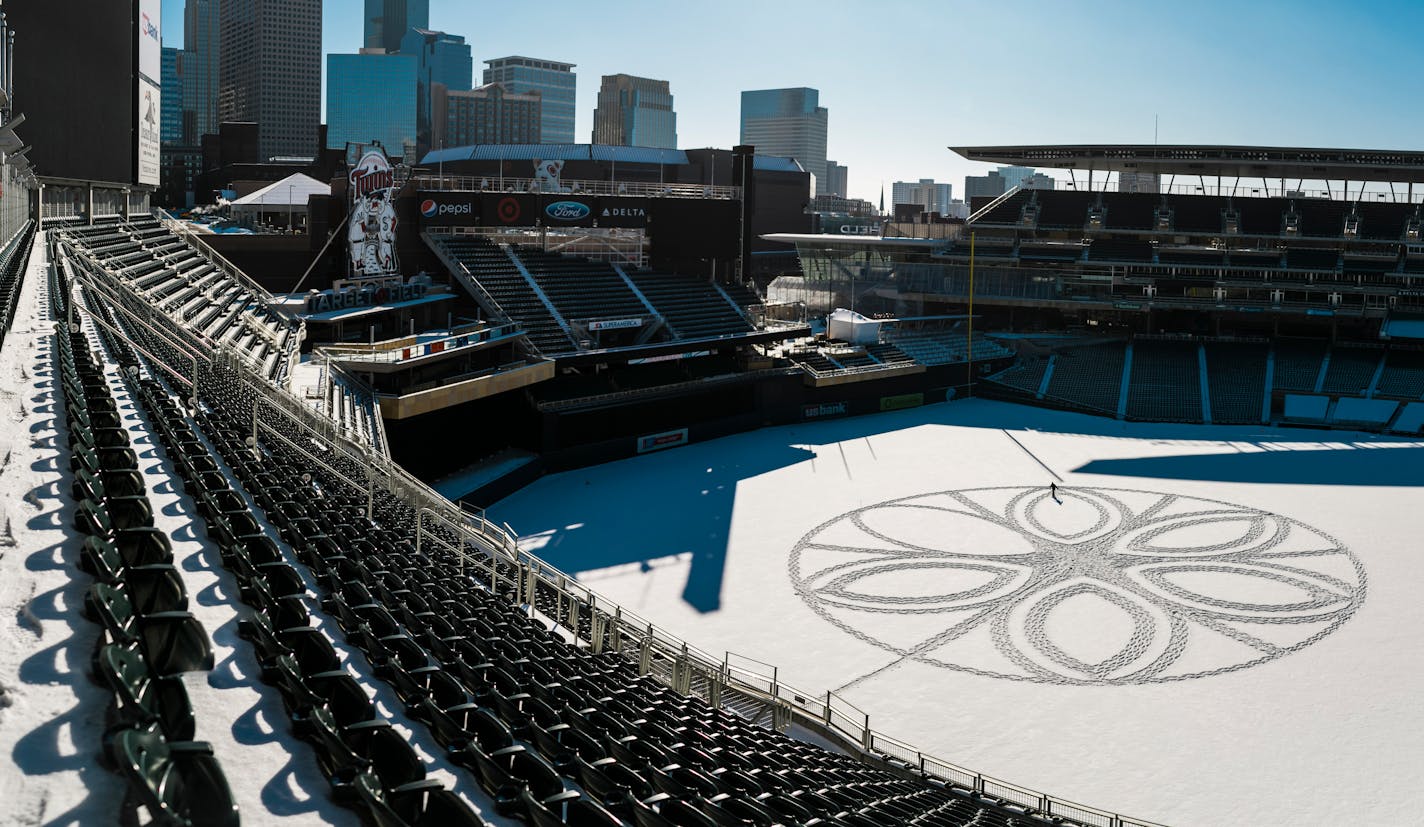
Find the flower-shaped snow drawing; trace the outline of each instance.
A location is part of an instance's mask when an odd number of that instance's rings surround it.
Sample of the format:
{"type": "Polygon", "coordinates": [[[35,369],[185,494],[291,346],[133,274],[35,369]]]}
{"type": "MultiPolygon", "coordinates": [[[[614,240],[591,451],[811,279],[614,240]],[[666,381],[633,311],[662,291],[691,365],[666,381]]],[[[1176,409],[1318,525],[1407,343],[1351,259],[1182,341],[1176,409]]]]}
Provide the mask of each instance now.
{"type": "Polygon", "coordinates": [[[1297,520],[1240,505],[1175,494],[1107,488],[1060,488],[1056,499],[1046,489],[1014,487],[951,491],[905,498],[860,508],[820,525],[794,547],[788,567],[797,592],[822,617],[857,638],[910,660],[969,673],[1017,680],[1078,685],[1142,684],[1197,678],[1255,666],[1310,645],[1339,628],[1363,604],[1367,579],[1361,562],[1334,538],[1297,520]]]}

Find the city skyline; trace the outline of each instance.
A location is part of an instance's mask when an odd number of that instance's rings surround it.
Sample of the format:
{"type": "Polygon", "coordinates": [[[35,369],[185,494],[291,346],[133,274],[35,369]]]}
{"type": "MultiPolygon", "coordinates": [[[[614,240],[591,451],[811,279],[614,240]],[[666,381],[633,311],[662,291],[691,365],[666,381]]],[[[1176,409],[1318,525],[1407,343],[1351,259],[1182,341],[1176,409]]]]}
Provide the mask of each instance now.
{"type": "MultiPolygon", "coordinates": [[[[1417,147],[1420,117],[1399,103],[1404,80],[1424,65],[1410,38],[1424,20],[1424,8],[1399,2],[1346,7],[1316,2],[1207,3],[1160,9],[1109,0],[1088,13],[1073,5],[1023,1],[1003,10],[916,2],[897,6],[893,15],[804,3],[757,5],[737,0],[697,24],[700,42],[734,44],[714,48],[720,70],[710,73],[684,37],[664,36],[666,10],[649,2],[630,2],[597,16],[557,0],[542,7],[550,27],[511,7],[474,7],[451,0],[430,0],[430,27],[467,37],[478,68],[485,59],[522,53],[579,65],[575,135],[590,135],[600,78],[618,72],[667,80],[677,92],[680,146],[731,146],[738,138],[740,92],[753,89],[806,86],[820,89],[821,103],[834,113],[827,154],[852,169],[849,196],[877,201],[881,183],[929,177],[954,183],[992,168],[956,157],[948,146],[1064,142],[1153,143],[1155,117],[1160,142],[1397,148],[1417,147]],[[783,33],[793,27],[816,49],[789,47],[783,33]],[[906,66],[905,55],[933,55],[934,64],[906,66]],[[836,46],[846,57],[829,60],[827,50],[836,46]],[[999,30],[1003,37],[969,36],[999,30]]],[[[361,0],[324,3],[322,53],[354,52],[363,40],[361,0]]],[[[181,45],[183,0],[164,0],[164,45],[181,45]]]]}

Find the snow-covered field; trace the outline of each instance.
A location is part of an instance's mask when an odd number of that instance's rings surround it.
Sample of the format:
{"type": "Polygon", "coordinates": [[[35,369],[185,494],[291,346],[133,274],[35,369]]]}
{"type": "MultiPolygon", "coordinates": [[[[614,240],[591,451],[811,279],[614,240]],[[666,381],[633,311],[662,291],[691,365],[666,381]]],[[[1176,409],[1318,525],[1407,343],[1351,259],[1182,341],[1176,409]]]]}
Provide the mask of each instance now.
{"type": "Polygon", "coordinates": [[[1424,626],[1424,556],[1420,544],[1424,443],[1349,433],[1251,427],[1133,424],[975,399],[892,414],[775,428],[546,478],[491,508],[491,516],[517,528],[525,545],[597,591],[709,652],[731,652],[779,666],[781,681],[814,692],[831,689],[870,714],[871,726],[960,765],[1085,804],[1175,825],[1417,822],[1424,796],[1413,778],[1424,763],[1424,651],[1415,637],[1424,626]]]}

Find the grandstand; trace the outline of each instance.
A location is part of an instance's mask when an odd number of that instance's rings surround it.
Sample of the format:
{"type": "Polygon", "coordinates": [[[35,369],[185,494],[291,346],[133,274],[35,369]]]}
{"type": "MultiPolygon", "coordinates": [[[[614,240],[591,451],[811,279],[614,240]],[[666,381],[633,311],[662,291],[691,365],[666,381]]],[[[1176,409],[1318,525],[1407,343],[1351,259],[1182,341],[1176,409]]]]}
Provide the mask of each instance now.
{"type": "Polygon", "coordinates": [[[223,347],[254,366],[271,382],[283,383],[296,360],[303,333],[301,327],[272,309],[273,295],[206,250],[151,217],[82,227],[63,227],[56,231],[59,242],[75,253],[65,258],[68,265],[88,270],[91,274],[112,273],[133,289],[110,295],[118,302],[141,302],[182,325],[206,351],[223,347]]]}
{"type": "Polygon", "coordinates": [[[424,239],[490,317],[520,323],[539,352],[549,357],[570,356],[583,351],[638,345],[718,340],[735,343],[740,337],[750,342],[767,339],[767,332],[753,327],[747,311],[762,301],[743,285],[725,286],[699,278],[620,266],[581,257],[548,252],[538,247],[496,242],[479,235],[424,233],[424,239]]]}
{"type": "MultiPolygon", "coordinates": [[[[619,607],[608,605],[515,545],[505,530],[444,500],[371,449],[338,376],[324,376],[314,405],[270,355],[301,340],[301,330],[261,306],[264,296],[157,223],[125,220],[49,231],[48,308],[32,307],[49,333],[66,436],[58,446],[75,472],[73,522],[86,538],[76,560],[86,580],[84,605],[99,634],[92,672],[111,695],[113,725],[104,739],[105,762],[122,778],[125,817],[173,823],[262,823],[283,814],[258,787],[246,746],[225,735],[239,713],[183,675],[235,668],[260,711],[297,763],[294,780],[322,779],[332,800],[378,825],[499,825],[511,817],[541,824],[723,825],[834,822],[867,826],[915,818],[942,825],[1046,825],[1120,818],[919,757],[846,715],[835,698],[774,697],[619,607]],[[222,567],[214,592],[198,587],[199,557],[222,567]],[[213,305],[230,313],[241,334],[210,325],[213,305]],[[825,749],[786,734],[818,732],[841,748],[825,749]],[[152,444],[161,463],[140,462],[136,444],[152,444]]],[[[897,345],[840,349],[843,368],[909,362],[897,345]]],[[[558,267],[535,256],[534,268],[553,280],[558,267]]]]}
{"type": "MultiPolygon", "coordinates": [[[[1357,325],[1334,337],[1264,337],[1257,306],[1278,306],[1307,334],[1325,310],[1383,323],[1406,297],[1390,279],[1406,276],[1415,205],[1320,203],[1303,199],[1012,191],[975,214],[985,242],[986,328],[1073,327],[1038,344],[957,326],[887,323],[879,340],[856,343],[769,325],[753,288],[573,256],[478,235],[427,233],[424,239],[488,319],[362,346],[326,344],[304,359],[305,325],[274,310],[275,297],[169,223],[137,214],[24,224],[0,248],[5,329],[21,313],[53,379],[35,400],[57,419],[51,446],[37,429],[30,466],[68,498],[23,528],[25,543],[54,543],[42,575],[67,580],[96,645],[70,663],[101,685],[105,712],[66,722],[76,743],[103,754],[112,793],[84,806],[122,810],[126,820],[179,824],[351,819],[387,825],[613,825],[723,827],[920,824],[926,827],[1149,824],[1040,793],[935,759],[876,731],[841,690],[807,693],[699,650],[551,566],[480,509],[452,504],[391,460],[381,421],[426,413],[401,409],[404,399],[538,368],[550,385],[516,394],[546,430],[562,416],[600,438],[627,401],[647,401],[649,427],[611,434],[642,452],[689,441],[688,400],[725,397],[740,430],[769,422],[741,398],[769,397],[795,421],[916,406],[969,391],[1137,422],[1321,425],[1417,434],[1424,421],[1424,356],[1408,340],[1362,341],[1357,325]],[[310,796],[302,813],[285,811],[265,764],[292,766],[281,779],[310,796]],[[1222,307],[1209,326],[1173,313],[1222,307]],[[1260,289],[1298,289],[1296,299],[1261,298],[1260,289]]],[[[870,300],[957,310],[962,244],[886,257],[886,279],[865,294],[870,300]]],[[[705,556],[670,547],[638,557],[639,567],[707,564],[705,556]]],[[[844,427],[840,459],[848,483],[855,478],[843,444],[858,438],[878,463],[869,425],[844,427]]],[[[1012,455],[1054,473],[1021,442],[1012,455]]],[[[620,524],[626,545],[642,543],[637,524],[620,524]]],[[[698,482],[704,501],[725,486],[698,482]]],[[[702,440],[731,426],[711,419],[702,440]]]]}
{"type": "Polygon", "coordinates": [[[1195,345],[1183,347],[1181,343],[1137,337],[1131,347],[1130,371],[1124,380],[1128,389],[1124,410],[1126,415],[1140,420],[1191,422],[1203,421],[1198,349],[1195,345]]]}

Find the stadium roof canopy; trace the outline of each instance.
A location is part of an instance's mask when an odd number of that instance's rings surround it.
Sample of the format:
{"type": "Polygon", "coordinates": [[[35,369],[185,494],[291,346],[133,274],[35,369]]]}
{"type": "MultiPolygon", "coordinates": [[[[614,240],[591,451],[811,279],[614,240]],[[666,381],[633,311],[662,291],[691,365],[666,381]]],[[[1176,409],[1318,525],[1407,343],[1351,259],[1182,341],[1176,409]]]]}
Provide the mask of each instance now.
{"type": "Polygon", "coordinates": [[[583,144],[483,144],[447,148],[428,152],[420,162],[426,165],[444,162],[475,160],[557,160],[602,161],[678,165],[688,164],[687,154],[682,150],[583,144]]]}
{"type": "MultiPolygon", "coordinates": [[[[686,150],[592,144],[480,144],[446,148],[429,151],[419,163],[426,166],[447,162],[496,160],[501,161],[538,160],[593,161],[658,165],[686,165],[691,163],[686,150]]],[[[802,165],[793,158],[758,154],[754,158],[754,168],[759,170],[793,172],[804,172],[802,165]]]]}
{"type": "Polygon", "coordinates": [[[773,242],[800,245],[807,245],[818,248],[852,250],[859,251],[876,248],[919,248],[930,249],[946,245],[945,239],[870,236],[864,235],[778,233],[762,234],[761,239],[773,242]]]}
{"type": "Polygon", "coordinates": [[[1424,183],[1424,151],[1208,145],[1077,144],[962,147],[949,147],[968,160],[1010,165],[1088,171],[1156,173],[1167,175],[1280,179],[1371,181],[1402,183],[1424,183]]]}

